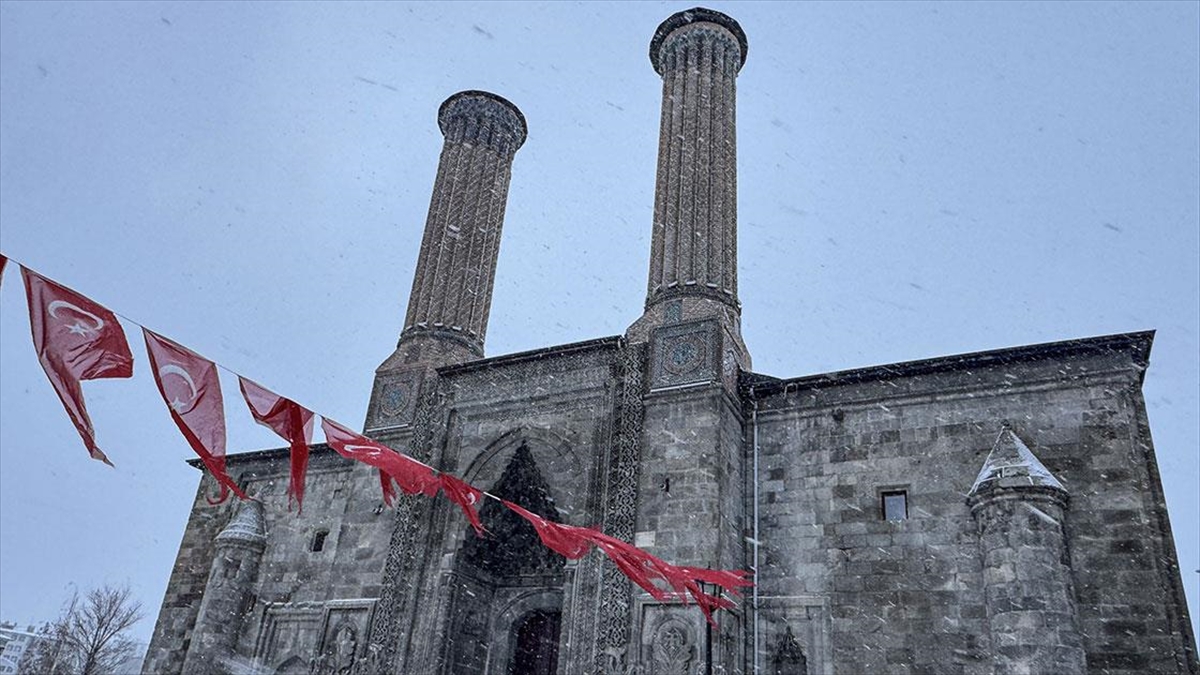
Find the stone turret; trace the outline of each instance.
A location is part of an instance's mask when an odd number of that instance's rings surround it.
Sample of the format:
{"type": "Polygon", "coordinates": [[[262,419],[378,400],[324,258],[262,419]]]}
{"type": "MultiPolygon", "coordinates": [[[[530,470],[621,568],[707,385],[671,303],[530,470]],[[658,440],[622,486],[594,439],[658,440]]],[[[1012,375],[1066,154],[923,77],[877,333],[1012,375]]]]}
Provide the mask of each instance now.
{"type": "Polygon", "coordinates": [[[266,541],[262,503],[250,499],[241,503],[238,511],[228,525],[214,540],[215,554],[182,670],[185,675],[206,675],[231,672],[230,663],[246,616],[251,609],[253,591],[266,541]]]}
{"type": "Polygon", "coordinates": [[[433,368],[482,358],[513,159],[528,135],[524,116],[514,104],[495,94],[481,91],[463,91],[450,96],[439,108],[438,124],[445,137],[403,328],[397,349],[378,369],[365,429],[378,431],[410,424],[421,383],[433,368]]]}
{"type": "Polygon", "coordinates": [[[996,675],[1029,675],[1039,673],[1068,675],[1086,672],[1085,656],[1079,631],[1063,524],[1069,501],[1069,493],[1007,424],[1002,429],[967,498],[979,529],[986,603],[996,675]]]}

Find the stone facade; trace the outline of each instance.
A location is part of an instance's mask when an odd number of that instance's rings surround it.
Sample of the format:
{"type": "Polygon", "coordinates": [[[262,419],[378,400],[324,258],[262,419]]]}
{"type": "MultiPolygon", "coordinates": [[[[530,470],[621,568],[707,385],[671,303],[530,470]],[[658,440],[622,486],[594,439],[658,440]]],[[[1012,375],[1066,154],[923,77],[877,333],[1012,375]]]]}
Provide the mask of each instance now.
{"type": "Polygon", "coordinates": [[[378,369],[363,429],[379,441],[560,522],[597,527],[677,564],[758,571],[755,591],[709,626],[694,606],[649,598],[597,553],[570,562],[540,547],[530,526],[489,502],[481,511],[492,537],[478,539],[453,503],[403,496],[393,511],[383,507],[377,474],[318,445],[311,455],[304,514],[287,511],[287,449],[231,456],[230,471],[261,504],[209,506],[212,480],[202,478],[143,672],[384,673],[623,675],[902,673],[1200,673],[1140,390],[1153,334],[1116,335],[790,379],[754,373],[741,333],[736,280],[735,79],[747,56],[747,38],[733,18],[697,8],[668,18],[651,40],[651,61],[663,78],[663,110],[647,304],[625,335],[501,357],[482,358],[510,168],[527,131],[517,107],[492,93],[462,92],[444,103],[438,121],[446,139],[399,346],[378,369]]]}

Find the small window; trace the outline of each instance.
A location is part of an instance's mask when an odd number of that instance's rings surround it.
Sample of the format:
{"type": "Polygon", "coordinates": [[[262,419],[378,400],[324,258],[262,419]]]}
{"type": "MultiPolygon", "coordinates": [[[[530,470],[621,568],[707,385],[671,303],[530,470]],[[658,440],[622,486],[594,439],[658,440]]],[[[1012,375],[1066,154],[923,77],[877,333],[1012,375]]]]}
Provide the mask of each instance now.
{"type": "Polygon", "coordinates": [[[908,519],[907,491],[903,490],[894,490],[881,492],[881,499],[882,515],[885,520],[903,520],[908,519]]]}
{"type": "Polygon", "coordinates": [[[313,552],[318,552],[322,551],[329,533],[328,530],[320,530],[315,533],[312,541],[311,550],[313,552]]]}

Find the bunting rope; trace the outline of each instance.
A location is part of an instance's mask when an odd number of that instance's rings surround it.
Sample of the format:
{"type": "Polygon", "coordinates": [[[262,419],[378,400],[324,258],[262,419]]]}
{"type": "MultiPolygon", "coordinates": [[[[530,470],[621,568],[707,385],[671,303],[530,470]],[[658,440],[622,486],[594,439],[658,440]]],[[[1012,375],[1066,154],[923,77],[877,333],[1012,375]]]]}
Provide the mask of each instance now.
{"type": "MultiPolygon", "coordinates": [[[[240,389],[255,421],[290,442],[291,468],[288,496],[302,510],[304,482],[316,413],[234,371],[156,333],[137,320],[99,304],[14,260],[21,268],[28,301],[33,339],[41,364],[92,458],[113,465],[97,445],[80,386],[82,380],[132,377],[133,357],[117,317],[142,329],[153,378],[174,422],[220,487],[219,496],[209,504],[223,503],[231,492],[243,500],[251,499],[225,472],[226,429],[219,369],[238,378],[240,389]],[[173,376],[171,388],[164,383],[168,375],[173,376]]],[[[479,537],[486,533],[475,505],[483,498],[494,500],[531,523],[545,546],[569,559],[580,559],[594,547],[604,553],[625,576],[657,600],[694,600],[710,623],[713,610],[737,606],[722,593],[738,595],[739,589],[753,585],[745,571],[713,570],[674,565],[596,529],[554,522],[359,433],[321,414],[326,444],[343,457],[378,468],[385,504],[394,505],[396,484],[407,494],[434,497],[440,492],[460,507],[479,537]],[[706,592],[701,583],[721,588],[716,595],[706,592]],[[654,582],[665,582],[670,592],[654,582]]],[[[9,257],[0,252],[0,283],[9,257]]]]}

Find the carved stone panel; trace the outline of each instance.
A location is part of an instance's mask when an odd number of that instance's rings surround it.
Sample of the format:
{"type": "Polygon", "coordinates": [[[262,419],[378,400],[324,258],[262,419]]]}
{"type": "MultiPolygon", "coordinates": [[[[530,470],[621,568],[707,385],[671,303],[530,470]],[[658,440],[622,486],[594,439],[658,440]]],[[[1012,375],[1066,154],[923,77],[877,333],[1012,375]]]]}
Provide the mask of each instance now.
{"type": "Polygon", "coordinates": [[[369,433],[374,431],[411,425],[414,417],[420,390],[423,371],[420,367],[383,374],[376,377],[370,401],[365,429],[369,433]]]}
{"type": "Polygon", "coordinates": [[[718,324],[714,319],[663,326],[654,330],[652,342],[651,365],[651,389],[717,380],[721,359],[718,341],[718,324]]]}
{"type": "Polygon", "coordinates": [[[370,626],[371,615],[374,608],[374,600],[344,600],[329,602],[325,607],[321,632],[322,639],[318,649],[318,656],[313,669],[314,675],[351,675],[357,662],[367,657],[366,640],[370,626]]]}
{"type": "Polygon", "coordinates": [[[288,603],[269,603],[265,610],[263,625],[256,648],[255,660],[267,668],[267,672],[274,672],[280,669],[292,669],[303,663],[307,673],[307,666],[312,663],[315,655],[314,646],[318,643],[323,616],[323,609],[320,605],[310,604],[299,606],[288,603]]]}
{"type": "Polygon", "coordinates": [[[705,656],[703,620],[696,608],[674,604],[661,604],[644,601],[639,602],[640,639],[638,661],[641,672],[657,675],[691,675],[698,670],[702,672],[705,656]]]}
{"type": "Polygon", "coordinates": [[[762,599],[758,614],[759,630],[758,661],[762,672],[772,675],[832,675],[832,650],[829,640],[830,618],[826,601],[822,598],[811,596],[789,596],[762,599]]]}

